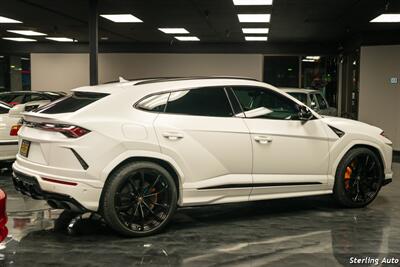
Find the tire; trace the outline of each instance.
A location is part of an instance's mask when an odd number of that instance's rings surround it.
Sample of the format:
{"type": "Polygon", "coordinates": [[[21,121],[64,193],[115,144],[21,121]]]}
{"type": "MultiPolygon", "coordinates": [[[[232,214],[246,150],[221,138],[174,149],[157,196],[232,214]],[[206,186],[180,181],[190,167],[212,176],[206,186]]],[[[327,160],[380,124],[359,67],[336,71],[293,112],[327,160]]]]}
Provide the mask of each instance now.
{"type": "Polygon", "coordinates": [[[122,166],[112,173],[108,179],[103,190],[102,205],[102,210],[103,216],[107,224],[115,231],[125,236],[132,237],[139,237],[151,235],[158,233],[164,229],[172,217],[177,207],[177,188],[171,174],[164,168],[157,164],[150,162],[134,162],[122,166]]]}
{"type": "Polygon", "coordinates": [[[382,164],[378,156],[371,150],[364,147],[354,148],[347,152],[340,162],[337,168],[333,192],[333,195],[337,203],[348,208],[359,208],[364,207],[371,203],[375,198],[380,190],[384,179],[383,168],[382,164]]]}

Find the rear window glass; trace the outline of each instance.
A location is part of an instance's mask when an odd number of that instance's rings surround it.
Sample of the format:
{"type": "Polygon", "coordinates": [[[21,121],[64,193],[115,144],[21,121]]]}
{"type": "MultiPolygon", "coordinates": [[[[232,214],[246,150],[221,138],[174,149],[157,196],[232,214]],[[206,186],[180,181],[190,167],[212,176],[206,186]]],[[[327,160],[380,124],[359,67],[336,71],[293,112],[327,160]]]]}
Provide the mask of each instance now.
{"type": "Polygon", "coordinates": [[[78,92],[74,92],[72,95],[62,98],[58,101],[49,104],[42,107],[37,110],[37,112],[49,114],[67,113],[74,112],[100,99],[108,95],[109,94],[100,93],[78,92]]]}

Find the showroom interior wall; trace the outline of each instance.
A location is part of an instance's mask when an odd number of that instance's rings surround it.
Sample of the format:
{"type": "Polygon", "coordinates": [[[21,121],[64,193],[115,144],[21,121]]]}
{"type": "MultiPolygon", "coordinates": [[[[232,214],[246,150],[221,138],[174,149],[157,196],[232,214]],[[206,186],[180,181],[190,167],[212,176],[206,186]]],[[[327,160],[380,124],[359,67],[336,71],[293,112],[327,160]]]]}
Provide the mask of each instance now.
{"type": "MultiPolygon", "coordinates": [[[[104,54],[99,54],[99,82],[102,83],[115,80],[122,76],[128,79],[145,77],[176,76],[222,75],[251,77],[262,80],[263,64],[263,56],[260,54],[150,54],[138,54],[106,53],[104,54]]],[[[89,84],[89,54],[35,53],[31,54],[32,90],[45,90],[68,91],[72,88],[89,84]]]]}
{"type": "Polygon", "coordinates": [[[361,48],[360,63],[360,85],[359,108],[359,120],[375,125],[383,129],[386,135],[393,141],[395,150],[400,151],[400,65],[400,45],[394,45],[392,46],[369,46],[361,48]],[[398,83],[391,83],[391,78],[395,78],[399,79],[398,83]]]}

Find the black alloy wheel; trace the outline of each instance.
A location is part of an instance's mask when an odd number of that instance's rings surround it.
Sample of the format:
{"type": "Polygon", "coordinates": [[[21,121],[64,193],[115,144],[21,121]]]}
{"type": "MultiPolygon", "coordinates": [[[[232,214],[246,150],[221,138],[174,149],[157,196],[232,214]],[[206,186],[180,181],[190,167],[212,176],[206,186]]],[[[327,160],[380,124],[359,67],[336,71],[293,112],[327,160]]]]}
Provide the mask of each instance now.
{"type": "Polygon", "coordinates": [[[374,200],[380,190],[384,178],[382,165],[380,160],[374,152],[367,148],[356,148],[351,150],[347,153],[339,164],[335,179],[334,194],[339,203],[347,207],[364,207],[374,200]]]}
{"type": "Polygon", "coordinates": [[[113,229],[125,235],[132,236],[144,236],[153,234],[162,230],[171,218],[176,208],[177,200],[177,190],[173,179],[169,173],[162,167],[156,164],[149,162],[137,162],[123,167],[112,175],[110,182],[106,186],[103,201],[103,213],[106,221],[113,229]]]}

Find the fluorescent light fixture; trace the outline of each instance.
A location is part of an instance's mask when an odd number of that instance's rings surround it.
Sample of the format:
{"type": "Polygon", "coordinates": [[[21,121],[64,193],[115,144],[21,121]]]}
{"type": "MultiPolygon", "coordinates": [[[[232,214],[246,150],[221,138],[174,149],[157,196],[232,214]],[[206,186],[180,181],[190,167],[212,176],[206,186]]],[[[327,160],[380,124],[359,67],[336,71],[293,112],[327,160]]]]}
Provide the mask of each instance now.
{"type": "Polygon", "coordinates": [[[31,59],[29,58],[21,57],[21,60],[29,61],[31,59]]]}
{"type": "Polygon", "coordinates": [[[133,23],[144,22],[131,14],[101,14],[103,15],[99,15],[102,17],[117,23],[133,23]]]}
{"type": "Polygon", "coordinates": [[[246,34],[267,34],[269,32],[269,28],[242,28],[243,33],[246,34]]]}
{"type": "Polygon", "coordinates": [[[4,37],[1,39],[7,40],[21,42],[35,42],[38,40],[33,39],[18,37],[4,37]]]}
{"type": "Polygon", "coordinates": [[[306,56],[306,59],[313,60],[320,60],[320,56],[306,56]]]}
{"type": "Polygon", "coordinates": [[[248,41],[267,41],[268,39],[268,37],[266,36],[245,36],[245,40],[248,41]]]}
{"type": "Polygon", "coordinates": [[[315,62],[318,61],[314,59],[310,59],[306,58],[301,60],[304,62],[315,62]]]}
{"type": "Polygon", "coordinates": [[[272,5],[273,1],[274,0],[233,0],[234,5],[240,6],[247,5],[260,5],[258,6],[265,5],[272,5]]]}
{"type": "Polygon", "coordinates": [[[109,40],[109,38],[107,37],[102,37],[99,39],[104,40],[109,40]]]}
{"type": "Polygon", "coordinates": [[[161,31],[167,34],[187,34],[189,33],[186,29],[182,28],[157,28],[161,31]]]}
{"type": "Polygon", "coordinates": [[[0,17],[0,23],[23,23],[20,21],[16,20],[1,16],[0,17]]]}
{"type": "Polygon", "coordinates": [[[200,39],[198,37],[194,36],[176,36],[173,38],[175,38],[180,41],[200,41],[200,39]]]}
{"type": "Polygon", "coordinates": [[[396,23],[400,22],[400,14],[382,14],[370,21],[372,23],[396,23]]]}
{"type": "Polygon", "coordinates": [[[266,23],[270,22],[270,20],[271,14],[238,14],[239,21],[242,22],[257,22],[262,22],[266,23]]]}
{"type": "Polygon", "coordinates": [[[74,40],[70,38],[62,37],[45,37],[45,39],[46,39],[59,42],[73,42],[74,40]]]}
{"type": "Polygon", "coordinates": [[[7,32],[9,32],[22,35],[29,36],[43,36],[47,35],[47,34],[34,31],[28,30],[7,30],[7,32]]]}

